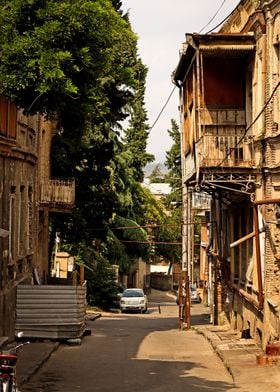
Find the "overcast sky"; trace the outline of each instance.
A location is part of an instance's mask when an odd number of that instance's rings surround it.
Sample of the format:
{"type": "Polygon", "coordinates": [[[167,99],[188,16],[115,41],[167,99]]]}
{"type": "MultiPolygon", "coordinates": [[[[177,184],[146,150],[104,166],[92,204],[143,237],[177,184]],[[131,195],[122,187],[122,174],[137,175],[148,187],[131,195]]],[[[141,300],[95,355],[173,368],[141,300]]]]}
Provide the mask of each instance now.
{"type": "MultiPolygon", "coordinates": [[[[217,25],[231,12],[241,0],[126,0],[122,0],[122,9],[129,12],[132,28],[139,38],[138,45],[140,58],[149,69],[146,84],[146,107],[148,114],[149,125],[152,126],[167,100],[174,87],[171,81],[171,75],[179,60],[179,51],[185,39],[185,33],[206,33],[217,25]]],[[[156,156],[156,162],[163,162],[165,158],[165,153],[170,147],[172,143],[167,132],[173,117],[179,125],[178,99],[178,89],[176,88],[164,111],[151,131],[148,143],[148,151],[156,156]]]]}

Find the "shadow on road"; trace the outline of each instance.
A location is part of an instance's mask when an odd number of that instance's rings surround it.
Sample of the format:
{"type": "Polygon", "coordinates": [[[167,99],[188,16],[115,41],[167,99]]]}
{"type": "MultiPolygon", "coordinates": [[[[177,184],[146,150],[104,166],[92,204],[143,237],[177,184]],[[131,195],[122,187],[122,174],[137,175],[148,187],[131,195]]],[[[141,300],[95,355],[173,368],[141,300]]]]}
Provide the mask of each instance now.
{"type": "MultiPolygon", "coordinates": [[[[39,391],[50,392],[74,391],[93,392],[195,392],[207,392],[211,390],[217,392],[224,392],[236,389],[220,361],[210,349],[203,337],[193,330],[183,331],[178,331],[178,308],[174,300],[163,293],[159,293],[157,297],[154,296],[147,314],[108,314],[94,321],[88,320],[88,326],[92,331],[91,336],[85,336],[80,346],[61,345],[37,375],[27,384],[22,387],[21,392],[39,391]]],[[[196,325],[210,318],[202,306],[193,306],[192,311],[192,324],[196,325]]]]}

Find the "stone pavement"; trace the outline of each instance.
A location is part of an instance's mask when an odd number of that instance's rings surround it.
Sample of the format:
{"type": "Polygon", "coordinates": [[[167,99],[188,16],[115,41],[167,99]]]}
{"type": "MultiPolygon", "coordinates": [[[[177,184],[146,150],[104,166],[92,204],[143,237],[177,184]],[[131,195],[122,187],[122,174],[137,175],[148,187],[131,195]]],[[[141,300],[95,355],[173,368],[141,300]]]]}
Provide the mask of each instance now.
{"type": "MultiPolygon", "coordinates": [[[[239,332],[228,329],[226,327],[209,325],[209,318],[200,318],[203,322],[196,323],[190,328],[205,337],[210,343],[217,354],[222,360],[231,375],[236,385],[235,390],[246,392],[272,392],[280,390],[280,365],[261,365],[257,363],[257,355],[263,353],[253,339],[241,339],[239,332]]],[[[30,378],[44,363],[60,344],[58,342],[46,340],[47,341],[34,341],[29,345],[24,346],[18,355],[18,363],[17,367],[18,381],[19,385],[27,382],[30,378]]],[[[199,304],[191,306],[191,314],[196,313],[192,317],[197,319],[200,314],[205,315],[208,309],[199,304]]],[[[160,292],[158,299],[160,304],[163,298],[168,301],[167,296],[160,292]]],[[[175,337],[178,341],[178,331],[174,330],[175,337]]],[[[181,331],[182,337],[188,331],[181,331]]]]}

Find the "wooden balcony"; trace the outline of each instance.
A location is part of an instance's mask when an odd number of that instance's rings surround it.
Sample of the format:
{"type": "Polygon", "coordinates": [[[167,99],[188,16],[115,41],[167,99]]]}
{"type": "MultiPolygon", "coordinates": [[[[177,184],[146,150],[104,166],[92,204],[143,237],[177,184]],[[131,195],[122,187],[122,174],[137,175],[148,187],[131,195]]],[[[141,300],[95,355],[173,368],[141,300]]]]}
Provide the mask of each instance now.
{"type": "Polygon", "coordinates": [[[75,199],[75,180],[62,180],[55,179],[51,180],[46,180],[41,182],[40,187],[40,207],[49,207],[50,211],[62,212],[66,212],[70,210],[74,207],[75,199]]]}
{"type": "Polygon", "coordinates": [[[208,134],[203,136],[196,145],[198,155],[200,168],[207,167],[207,168],[212,167],[216,168],[218,167],[225,168],[223,167],[236,168],[251,168],[254,166],[253,153],[253,144],[248,137],[243,138],[244,131],[235,132],[234,134],[216,135],[212,135],[208,134]]]}
{"type": "Polygon", "coordinates": [[[252,140],[250,132],[245,132],[246,128],[245,110],[241,108],[237,109],[227,108],[205,108],[201,112],[200,118],[201,130],[200,137],[196,144],[200,168],[208,167],[250,168],[254,166],[254,153],[252,140]]]}

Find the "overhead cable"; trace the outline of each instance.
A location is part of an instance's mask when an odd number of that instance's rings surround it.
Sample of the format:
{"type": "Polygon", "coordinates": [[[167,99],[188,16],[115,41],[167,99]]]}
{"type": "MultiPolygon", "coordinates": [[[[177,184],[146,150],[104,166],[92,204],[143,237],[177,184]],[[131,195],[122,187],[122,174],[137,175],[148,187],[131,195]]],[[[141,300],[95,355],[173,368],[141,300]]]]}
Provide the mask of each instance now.
{"type": "MultiPolygon", "coordinates": [[[[176,88],[176,86],[173,88],[166,101],[155,120],[150,128],[149,127],[148,133],[150,133],[158,121],[172,96],[176,88]]],[[[226,0],[223,0],[222,4],[220,6],[214,15],[210,20],[200,31],[201,32],[211,23],[218,13],[223,6],[225,4],[226,0]]],[[[221,25],[221,24],[225,22],[231,14],[232,12],[224,18],[220,23],[206,33],[207,34],[211,32],[221,25]]]]}
{"type": "Polygon", "coordinates": [[[222,4],[220,6],[213,16],[210,20],[199,32],[200,33],[212,22],[219,12],[223,6],[225,4],[226,0],[223,0],[222,4]]]}
{"type": "Polygon", "coordinates": [[[176,88],[176,86],[174,86],[165,103],[155,120],[151,127],[149,128],[148,133],[150,133],[154,126],[155,126],[161,115],[168,103],[171,98],[172,95],[176,88]]]}
{"type": "Polygon", "coordinates": [[[221,22],[211,29],[204,34],[208,34],[212,32],[222,25],[225,21],[229,18],[233,11],[231,11],[221,22]]]}
{"type": "Polygon", "coordinates": [[[252,127],[260,117],[265,110],[268,105],[272,99],[278,88],[280,84],[280,82],[279,80],[277,84],[274,88],[270,96],[264,105],[261,110],[255,118],[251,123],[245,130],[243,134],[240,138],[236,143],[232,149],[230,149],[224,158],[217,166],[221,166],[232,152],[244,139],[247,133],[252,127]]]}

